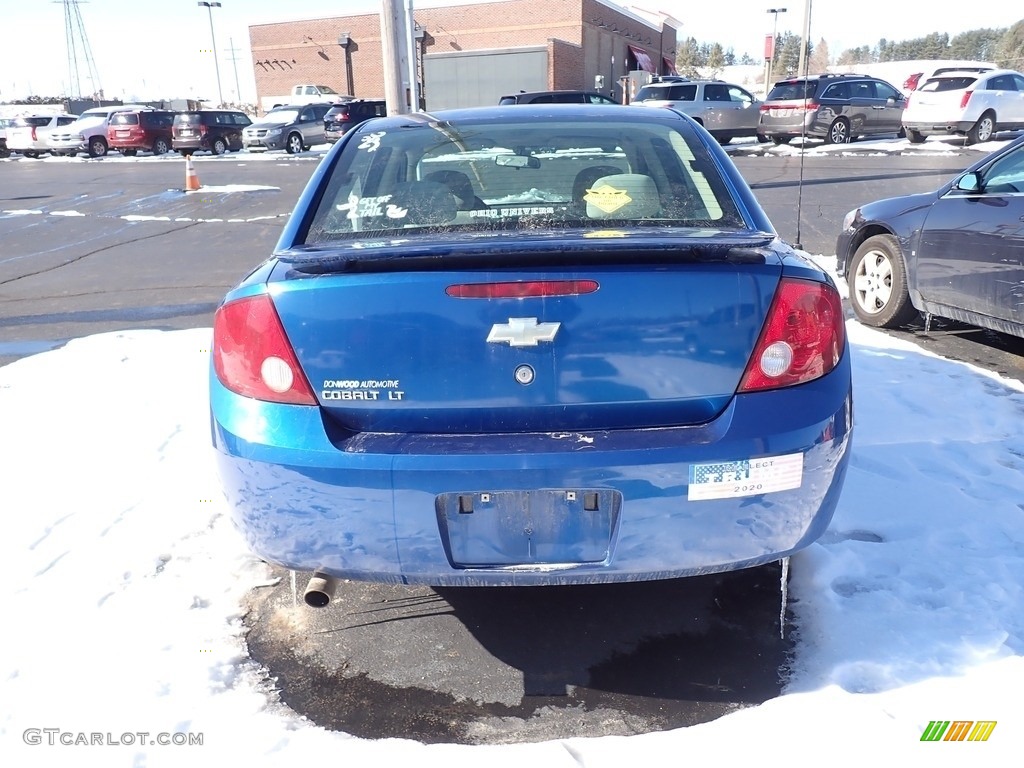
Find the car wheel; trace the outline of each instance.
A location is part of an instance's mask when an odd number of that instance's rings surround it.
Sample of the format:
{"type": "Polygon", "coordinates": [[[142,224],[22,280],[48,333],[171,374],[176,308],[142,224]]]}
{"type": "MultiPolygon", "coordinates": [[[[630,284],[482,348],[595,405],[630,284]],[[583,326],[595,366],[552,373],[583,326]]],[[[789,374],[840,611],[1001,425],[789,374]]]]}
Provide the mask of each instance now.
{"type": "Polygon", "coordinates": [[[996,124],[995,115],[991,112],[985,112],[967,133],[967,144],[983,143],[991,139],[996,130],[996,124]]]}
{"type": "Polygon", "coordinates": [[[169,151],[170,147],[167,140],[158,137],[154,142],[152,151],[154,155],[164,154],[169,151]]]}
{"type": "Polygon", "coordinates": [[[851,139],[849,123],[843,118],[838,118],[830,126],[825,140],[827,144],[842,144],[849,143],[851,139]]]}
{"type": "Polygon", "coordinates": [[[786,136],[777,135],[772,135],[771,140],[777,145],[789,144],[792,137],[786,136]]]}
{"type": "Polygon", "coordinates": [[[715,136],[716,140],[719,144],[723,146],[727,145],[732,141],[731,137],[725,137],[715,136]]]}
{"type": "Polygon", "coordinates": [[[28,150],[24,151],[23,152],[24,156],[29,158],[33,158],[33,159],[38,157],[38,153],[34,151],[28,150]]]}
{"type": "Polygon", "coordinates": [[[293,133],[288,136],[286,143],[286,150],[288,154],[296,154],[302,151],[303,147],[302,138],[299,134],[293,133]]]}
{"type": "Polygon", "coordinates": [[[918,312],[911,303],[908,292],[905,261],[898,241],[893,235],[876,235],[865,240],[857,250],[852,260],[849,271],[851,304],[858,319],[866,325],[884,328],[895,328],[906,324],[917,316],[918,312]]]}
{"type": "Polygon", "coordinates": [[[227,152],[227,146],[223,139],[217,138],[213,140],[211,146],[211,150],[214,155],[221,155],[227,152]]]}
{"type": "Polygon", "coordinates": [[[758,143],[766,143],[771,140],[765,135],[757,132],[756,137],[758,143]]]}
{"type": "Polygon", "coordinates": [[[926,139],[925,135],[918,131],[908,129],[906,132],[906,136],[910,143],[915,144],[923,143],[926,139]]]}
{"type": "Polygon", "coordinates": [[[133,148],[127,148],[121,150],[121,155],[128,157],[133,157],[137,155],[137,149],[133,148]]]}
{"type": "Polygon", "coordinates": [[[106,155],[108,147],[107,146],[106,140],[101,137],[95,137],[88,143],[88,153],[90,157],[102,157],[106,155]]]}

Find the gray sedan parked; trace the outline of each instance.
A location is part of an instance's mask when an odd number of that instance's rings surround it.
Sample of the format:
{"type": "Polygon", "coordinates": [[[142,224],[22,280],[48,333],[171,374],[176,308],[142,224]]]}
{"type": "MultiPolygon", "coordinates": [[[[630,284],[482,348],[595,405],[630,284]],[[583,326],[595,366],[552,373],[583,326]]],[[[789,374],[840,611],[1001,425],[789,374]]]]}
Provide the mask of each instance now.
{"type": "Polygon", "coordinates": [[[325,144],[324,117],[332,105],[327,102],[307,105],[288,105],[275,108],[243,130],[243,141],[245,148],[250,151],[262,151],[284,149],[290,154],[295,154],[319,144],[325,144]]]}

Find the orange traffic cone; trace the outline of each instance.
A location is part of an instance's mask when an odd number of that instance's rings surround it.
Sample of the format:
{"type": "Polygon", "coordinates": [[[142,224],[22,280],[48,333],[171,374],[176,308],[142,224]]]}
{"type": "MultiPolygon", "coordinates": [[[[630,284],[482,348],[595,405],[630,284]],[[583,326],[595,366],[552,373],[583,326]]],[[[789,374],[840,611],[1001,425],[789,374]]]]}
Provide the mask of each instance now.
{"type": "Polygon", "coordinates": [[[195,191],[201,188],[200,182],[192,161],[191,155],[186,155],[186,168],[185,191],[195,191]]]}

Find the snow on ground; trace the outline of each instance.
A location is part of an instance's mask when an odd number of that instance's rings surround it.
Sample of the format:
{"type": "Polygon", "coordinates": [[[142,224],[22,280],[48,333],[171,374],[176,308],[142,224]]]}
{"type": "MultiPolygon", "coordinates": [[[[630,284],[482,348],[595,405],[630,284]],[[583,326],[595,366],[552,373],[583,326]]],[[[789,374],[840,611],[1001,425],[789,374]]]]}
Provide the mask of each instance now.
{"type": "Polygon", "coordinates": [[[706,724],[647,735],[498,746],[423,745],[409,740],[367,741],[317,728],[274,701],[271,684],[246,654],[240,614],[243,595],[269,576],[231,528],[212,467],[206,389],[210,331],[128,331],[87,337],[0,368],[0,453],[5,531],[0,539],[3,603],[7,606],[0,673],[0,760],[6,766],[182,766],[279,766],[313,762],[360,766],[678,766],[699,755],[716,763],[801,766],[881,757],[886,765],[1019,765],[1024,741],[1024,518],[1024,385],[936,355],[851,322],[856,424],[848,479],[834,522],[822,540],[792,559],[796,654],[784,696],[706,724]],[[996,721],[989,741],[921,743],[921,735],[932,720],[996,721]],[[156,743],[200,734],[202,745],[156,743]]]}

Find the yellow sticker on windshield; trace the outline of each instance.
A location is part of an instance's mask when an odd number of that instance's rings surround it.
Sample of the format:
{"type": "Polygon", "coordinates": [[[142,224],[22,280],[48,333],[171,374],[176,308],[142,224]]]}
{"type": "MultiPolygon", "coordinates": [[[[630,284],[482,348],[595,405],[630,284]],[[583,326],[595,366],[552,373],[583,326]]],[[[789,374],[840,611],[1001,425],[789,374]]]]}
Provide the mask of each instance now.
{"type": "Polygon", "coordinates": [[[625,189],[617,189],[606,184],[588,189],[583,199],[589,204],[606,213],[612,213],[631,202],[632,200],[625,189]]]}

